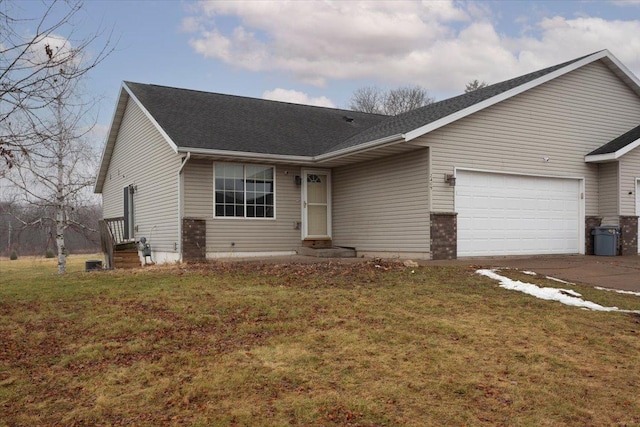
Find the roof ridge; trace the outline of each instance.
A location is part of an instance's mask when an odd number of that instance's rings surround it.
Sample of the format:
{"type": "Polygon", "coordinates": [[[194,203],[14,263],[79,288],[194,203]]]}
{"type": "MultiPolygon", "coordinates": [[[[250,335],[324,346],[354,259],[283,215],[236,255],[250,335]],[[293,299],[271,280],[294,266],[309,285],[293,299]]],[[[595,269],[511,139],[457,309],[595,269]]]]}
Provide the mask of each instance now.
{"type": "Polygon", "coordinates": [[[261,102],[277,103],[291,105],[297,107],[302,107],[338,111],[342,112],[384,117],[391,117],[384,114],[363,112],[334,107],[330,107],[299,103],[261,98],[249,96],[207,91],[199,89],[194,89],[149,83],[144,83],[128,81],[124,80],[123,83],[130,85],[135,85],[150,86],[164,89],[184,91],[200,93],[206,95],[211,95],[236,98],[261,102]]]}

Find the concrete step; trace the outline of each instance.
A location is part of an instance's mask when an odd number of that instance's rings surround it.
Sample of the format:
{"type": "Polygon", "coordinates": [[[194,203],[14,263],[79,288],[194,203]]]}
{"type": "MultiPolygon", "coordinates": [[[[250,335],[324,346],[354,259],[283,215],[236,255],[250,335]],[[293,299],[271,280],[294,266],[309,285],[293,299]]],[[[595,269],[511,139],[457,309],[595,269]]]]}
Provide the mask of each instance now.
{"type": "Polygon", "coordinates": [[[356,258],[356,251],[352,249],[348,248],[337,247],[327,248],[319,248],[299,247],[297,253],[300,255],[317,257],[322,258],[356,258]]]}

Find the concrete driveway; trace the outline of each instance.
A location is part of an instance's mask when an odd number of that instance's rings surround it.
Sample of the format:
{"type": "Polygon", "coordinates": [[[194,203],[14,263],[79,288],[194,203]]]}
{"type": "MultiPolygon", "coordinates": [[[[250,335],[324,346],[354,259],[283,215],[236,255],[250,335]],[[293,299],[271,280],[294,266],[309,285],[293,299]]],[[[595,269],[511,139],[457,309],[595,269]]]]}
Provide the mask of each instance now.
{"type": "Polygon", "coordinates": [[[539,274],[550,276],[571,282],[621,290],[640,292],[640,256],[617,256],[613,257],[603,256],[567,255],[565,256],[542,256],[522,258],[518,257],[492,258],[471,258],[452,261],[427,261],[421,264],[426,265],[433,265],[450,263],[476,265],[488,267],[507,267],[533,271],[539,274]]]}

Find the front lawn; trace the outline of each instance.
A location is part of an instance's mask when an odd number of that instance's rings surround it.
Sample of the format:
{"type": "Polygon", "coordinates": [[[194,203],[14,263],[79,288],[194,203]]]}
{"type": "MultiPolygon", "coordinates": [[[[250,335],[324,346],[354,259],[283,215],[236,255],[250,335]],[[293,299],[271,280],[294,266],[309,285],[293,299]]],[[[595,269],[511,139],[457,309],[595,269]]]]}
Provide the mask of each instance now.
{"type": "MultiPolygon", "coordinates": [[[[357,426],[528,425],[533,426],[640,425],[640,318],[637,314],[590,311],[500,288],[495,280],[476,274],[477,267],[405,267],[398,263],[373,261],[351,264],[282,265],[257,263],[159,267],[128,271],[82,273],[83,259],[70,260],[70,274],[60,278],[48,260],[2,260],[0,269],[0,426],[104,425],[275,426],[357,426]]],[[[640,310],[640,298],[573,286],[576,290],[601,304],[640,310]]],[[[564,284],[536,277],[539,285],[567,288],[564,284]]],[[[501,272],[521,281],[525,275],[517,272],[501,272]]]]}

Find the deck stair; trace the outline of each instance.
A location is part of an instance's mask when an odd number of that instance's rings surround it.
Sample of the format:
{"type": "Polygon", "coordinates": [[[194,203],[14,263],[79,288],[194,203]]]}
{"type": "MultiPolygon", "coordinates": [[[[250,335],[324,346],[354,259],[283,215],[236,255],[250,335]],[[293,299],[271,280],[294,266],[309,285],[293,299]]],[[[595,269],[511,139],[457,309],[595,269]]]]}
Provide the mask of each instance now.
{"type": "Polygon", "coordinates": [[[122,269],[131,268],[137,268],[141,267],[141,263],[137,245],[133,238],[129,238],[125,232],[125,224],[124,217],[108,218],[99,221],[102,247],[102,250],[105,255],[105,268],[109,269],[116,268],[122,269]]]}

